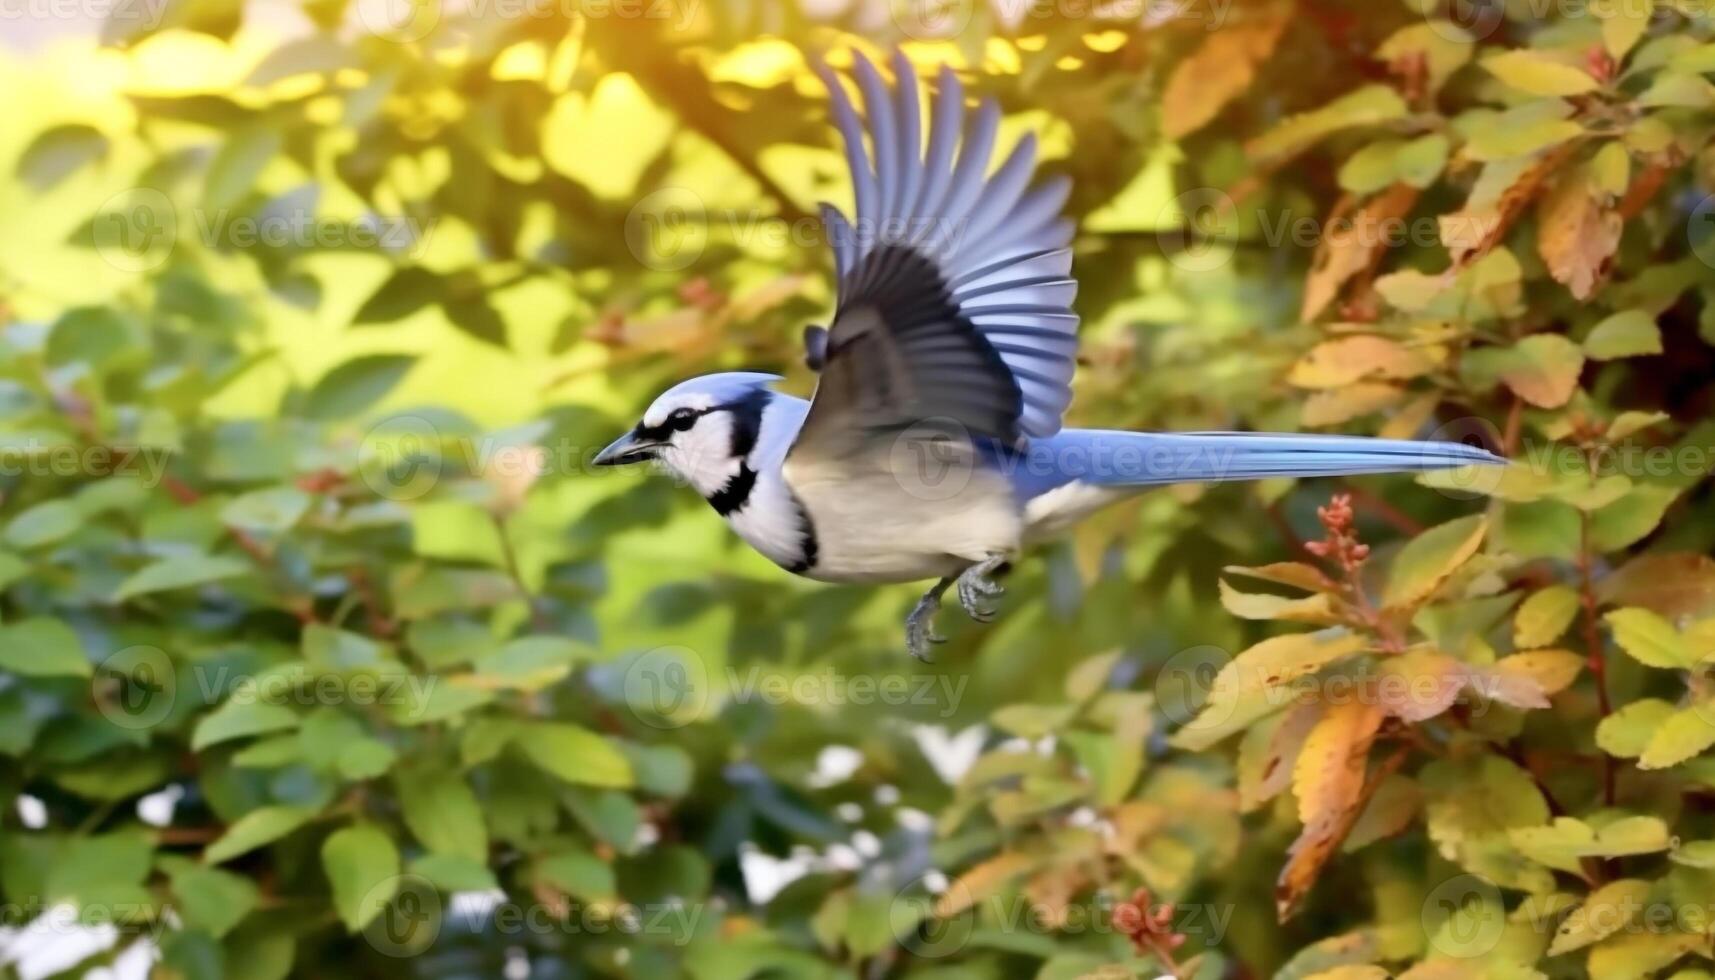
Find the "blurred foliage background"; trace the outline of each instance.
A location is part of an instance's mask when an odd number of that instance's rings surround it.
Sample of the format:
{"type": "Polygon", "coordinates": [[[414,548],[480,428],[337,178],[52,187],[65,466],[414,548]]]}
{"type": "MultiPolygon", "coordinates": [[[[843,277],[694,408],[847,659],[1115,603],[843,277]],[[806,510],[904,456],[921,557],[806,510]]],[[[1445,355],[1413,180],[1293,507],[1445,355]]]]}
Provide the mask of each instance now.
{"type": "Polygon", "coordinates": [[[465,5],[128,0],[113,5],[23,4],[7,28],[101,18],[100,37],[32,42],[0,58],[0,324],[0,797],[1,971],[178,977],[397,976],[804,978],[1709,976],[1714,718],[1705,658],[1715,652],[1710,387],[1715,337],[1715,23],[1696,0],[1483,3],[1197,0],[1142,4],[470,0],[465,5]],[[684,487],[586,464],[667,383],[712,369],[774,369],[807,395],[797,338],[833,298],[814,203],[850,199],[812,61],[900,46],[926,78],[943,62],[1007,110],[1003,138],[1038,132],[1048,171],[1072,175],[1083,348],[1071,424],[1155,429],[1320,429],[1479,441],[1515,459],[1504,472],[1164,489],[1110,510],[1018,569],[996,625],[945,618],[953,639],[928,666],[903,656],[900,623],[917,589],[829,588],[789,577],[746,549],[684,487]]]}

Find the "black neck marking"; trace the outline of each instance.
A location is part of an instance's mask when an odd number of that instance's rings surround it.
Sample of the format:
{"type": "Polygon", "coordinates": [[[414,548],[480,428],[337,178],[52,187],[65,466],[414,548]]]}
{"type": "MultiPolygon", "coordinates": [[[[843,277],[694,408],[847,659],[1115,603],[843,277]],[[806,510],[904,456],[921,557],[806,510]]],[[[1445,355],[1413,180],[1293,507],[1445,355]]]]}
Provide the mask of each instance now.
{"type": "Polygon", "coordinates": [[[759,437],[763,414],[772,400],[773,394],[768,388],[757,386],[738,399],[721,406],[731,414],[731,454],[734,458],[746,459],[755,447],[759,437]]]}
{"type": "Polygon", "coordinates": [[[757,475],[747,462],[741,461],[738,471],[718,490],[706,498],[718,514],[725,517],[743,508],[748,501],[755,484],[757,475]]]}

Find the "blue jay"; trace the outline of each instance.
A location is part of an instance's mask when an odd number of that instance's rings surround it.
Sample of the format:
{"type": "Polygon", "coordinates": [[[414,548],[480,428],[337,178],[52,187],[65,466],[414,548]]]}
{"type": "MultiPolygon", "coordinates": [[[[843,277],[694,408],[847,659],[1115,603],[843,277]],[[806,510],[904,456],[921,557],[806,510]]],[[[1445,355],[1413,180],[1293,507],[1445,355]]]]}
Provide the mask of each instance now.
{"type": "Polygon", "coordinates": [[[961,84],[945,66],[925,121],[913,67],[896,53],[892,90],[870,62],[857,55],[853,71],[867,111],[867,136],[838,78],[820,66],[856,193],[853,219],[825,203],[820,210],[837,273],[837,304],[830,327],[806,329],[807,361],[820,377],[809,402],[774,390],[776,375],[739,372],[694,377],[660,394],[635,427],[594,457],[598,466],[655,460],[696,489],[746,542],[787,571],[828,582],[889,583],[936,579],[906,620],[907,647],[921,660],[936,641],[932,620],[949,586],[971,618],[987,622],[1002,588],[994,580],[1022,548],[1061,531],[1097,509],[1152,486],[1188,482],[1412,471],[1505,462],[1483,450],[1457,443],[1231,432],[1157,433],[1063,428],[1077,343],[1070,242],[1074,226],[1061,214],[1070,183],[1063,177],[1030,189],[1036,146],[1029,135],[990,173],[999,110],[987,100],[968,123],[961,84]]]}

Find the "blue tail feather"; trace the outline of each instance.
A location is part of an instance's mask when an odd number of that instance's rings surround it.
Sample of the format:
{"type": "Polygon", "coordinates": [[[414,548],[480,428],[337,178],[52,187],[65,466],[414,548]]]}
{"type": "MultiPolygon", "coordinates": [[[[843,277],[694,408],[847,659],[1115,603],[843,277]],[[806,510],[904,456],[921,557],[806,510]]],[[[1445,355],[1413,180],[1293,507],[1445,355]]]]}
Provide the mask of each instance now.
{"type": "Polygon", "coordinates": [[[1075,481],[1100,486],[1136,486],[1291,477],[1334,476],[1434,470],[1471,465],[1504,465],[1506,460],[1483,449],[1459,443],[1335,435],[1228,432],[1155,433],[1067,429],[1049,438],[1033,442],[1020,459],[1014,460],[1014,483],[1026,497],[1075,481]]]}

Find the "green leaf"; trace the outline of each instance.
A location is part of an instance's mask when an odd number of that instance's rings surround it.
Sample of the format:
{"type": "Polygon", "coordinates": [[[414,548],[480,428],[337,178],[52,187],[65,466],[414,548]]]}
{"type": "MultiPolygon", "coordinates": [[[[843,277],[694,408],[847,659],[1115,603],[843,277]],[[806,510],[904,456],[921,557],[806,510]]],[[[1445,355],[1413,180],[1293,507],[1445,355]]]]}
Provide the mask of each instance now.
{"type": "Polygon", "coordinates": [[[569,783],[629,789],[634,783],[633,771],[625,755],[606,738],[576,724],[539,722],[528,726],[517,737],[515,743],[534,764],[545,771],[569,783]]]}
{"type": "Polygon", "coordinates": [[[1598,746],[1610,755],[1622,758],[1634,758],[1642,754],[1659,728],[1676,710],[1672,704],[1663,700],[1650,698],[1631,702],[1601,720],[1597,727],[1595,737],[1598,746]]]}
{"type": "Polygon", "coordinates": [[[1402,548],[1392,565],[1384,597],[1385,606],[1396,608],[1417,604],[1430,596],[1480,549],[1487,527],[1486,520],[1479,514],[1455,520],[1423,532],[1402,548]]]}
{"type": "Polygon", "coordinates": [[[353,323],[359,326],[382,323],[391,323],[417,312],[438,301],[443,292],[441,277],[432,271],[418,266],[406,266],[396,270],[359,309],[353,317],[353,323]]]}
{"type": "Polygon", "coordinates": [[[400,856],[391,838],[373,825],[361,824],[337,830],[324,842],[321,853],[323,867],[332,886],[334,904],[349,933],[357,933],[370,923],[393,898],[399,886],[400,856]]]}
{"type": "Polygon", "coordinates": [[[482,862],[452,854],[440,853],[431,853],[420,856],[407,864],[409,872],[423,877],[439,889],[449,892],[482,891],[498,888],[498,883],[492,871],[482,862]]]}
{"type": "Polygon", "coordinates": [[[398,758],[397,752],[389,745],[374,738],[365,736],[343,747],[338,756],[335,769],[340,775],[349,780],[363,780],[376,778],[386,773],[398,758]]]}
{"type": "Polygon", "coordinates": [[[340,364],[321,378],[309,392],[305,400],[304,411],[310,418],[327,421],[348,419],[366,412],[388,394],[404,377],[416,363],[415,357],[400,355],[369,355],[358,357],[340,364]]]}
{"type": "Polygon", "coordinates": [[[527,636],[510,641],[492,654],[477,661],[474,666],[474,673],[464,681],[482,689],[538,691],[558,682],[568,675],[574,665],[594,659],[594,651],[584,644],[561,637],[545,636],[527,636]]]}
{"type": "Polygon", "coordinates": [[[1580,861],[1587,857],[1614,857],[1658,852],[1669,848],[1672,839],[1665,824],[1657,817],[1632,816],[1622,818],[1597,829],[1581,821],[1567,817],[1558,817],[1547,827],[1516,828],[1509,831],[1510,840],[1526,856],[1544,865],[1574,874],[1582,874],[1580,861]]]}
{"type": "Polygon", "coordinates": [[[233,499],[221,511],[221,519],[227,526],[255,533],[276,534],[289,530],[306,514],[312,502],[310,495],[293,486],[280,486],[250,492],[233,499]]]}
{"type": "Polygon", "coordinates": [[[1584,352],[1592,359],[1605,360],[1663,353],[1660,330],[1653,316],[1643,310],[1627,310],[1612,315],[1597,324],[1586,337],[1583,343],[1584,352]]]}
{"type": "Polygon", "coordinates": [[[431,852],[461,857],[480,863],[487,862],[489,845],[484,813],[480,804],[464,777],[457,769],[417,766],[397,773],[395,780],[404,821],[415,837],[431,852]]]}
{"type": "Polygon", "coordinates": [[[1580,600],[1577,591],[1565,585],[1553,585],[1535,592],[1521,604],[1514,618],[1514,643],[1517,648],[1523,650],[1549,646],[1563,634],[1577,612],[1580,600]]]}
{"type": "Polygon", "coordinates": [[[538,876],[567,894],[590,903],[609,903],[617,898],[617,886],[612,866],[589,852],[581,849],[567,849],[536,862],[536,872],[538,876]]]}
{"type": "Polygon", "coordinates": [[[173,893],[177,899],[178,912],[188,928],[201,929],[218,938],[229,932],[257,905],[259,890],[249,878],[219,869],[188,864],[171,875],[173,893]]]}
{"type": "Polygon", "coordinates": [[[224,834],[205,848],[203,859],[206,864],[219,864],[282,838],[307,823],[315,814],[314,810],[305,807],[277,805],[261,807],[246,813],[230,826],[224,834]]]}
{"type": "Polygon", "coordinates": [[[231,556],[213,556],[201,554],[168,556],[142,568],[123,581],[116,592],[116,600],[123,601],[153,593],[201,586],[247,573],[252,567],[246,560],[231,556]]]}
{"type": "Polygon", "coordinates": [[[1715,704],[1705,702],[1677,711],[1659,724],[1638,762],[1639,769],[1658,769],[1674,766],[1700,754],[1715,743],[1715,724],[1710,719],[1715,717],[1715,704]]]}
{"type": "Polygon", "coordinates": [[[0,627],[0,670],[28,677],[68,676],[73,677],[91,677],[93,670],[76,633],[63,621],[45,617],[33,617],[0,627]]]}
{"type": "Polygon", "coordinates": [[[374,667],[394,657],[389,647],[360,634],[315,623],[306,625],[301,635],[301,646],[304,659],[309,663],[333,669],[343,669],[374,667]]]}
{"type": "Polygon", "coordinates": [[[1668,669],[1687,669],[1696,662],[1688,646],[1675,628],[1660,616],[1646,609],[1631,607],[1612,611],[1603,616],[1613,632],[1615,641],[1625,653],[1647,666],[1668,669]]]}
{"type": "Polygon", "coordinates": [[[84,518],[82,510],[68,500],[51,500],[31,507],[21,512],[9,522],[0,540],[12,547],[27,550],[55,543],[68,537],[81,528],[84,518]]]}
{"type": "Polygon", "coordinates": [[[1637,484],[1618,500],[1599,510],[1591,517],[1590,543],[1595,550],[1605,552],[1627,547],[1644,538],[1658,527],[1668,508],[1679,496],[1680,490],[1673,487],[1656,484],[1637,484]]]}
{"type": "Polygon", "coordinates": [[[300,719],[296,712],[282,705],[250,699],[230,699],[213,712],[202,718],[196,726],[192,739],[192,749],[199,752],[213,745],[230,740],[292,729],[299,725],[300,719]]]}

